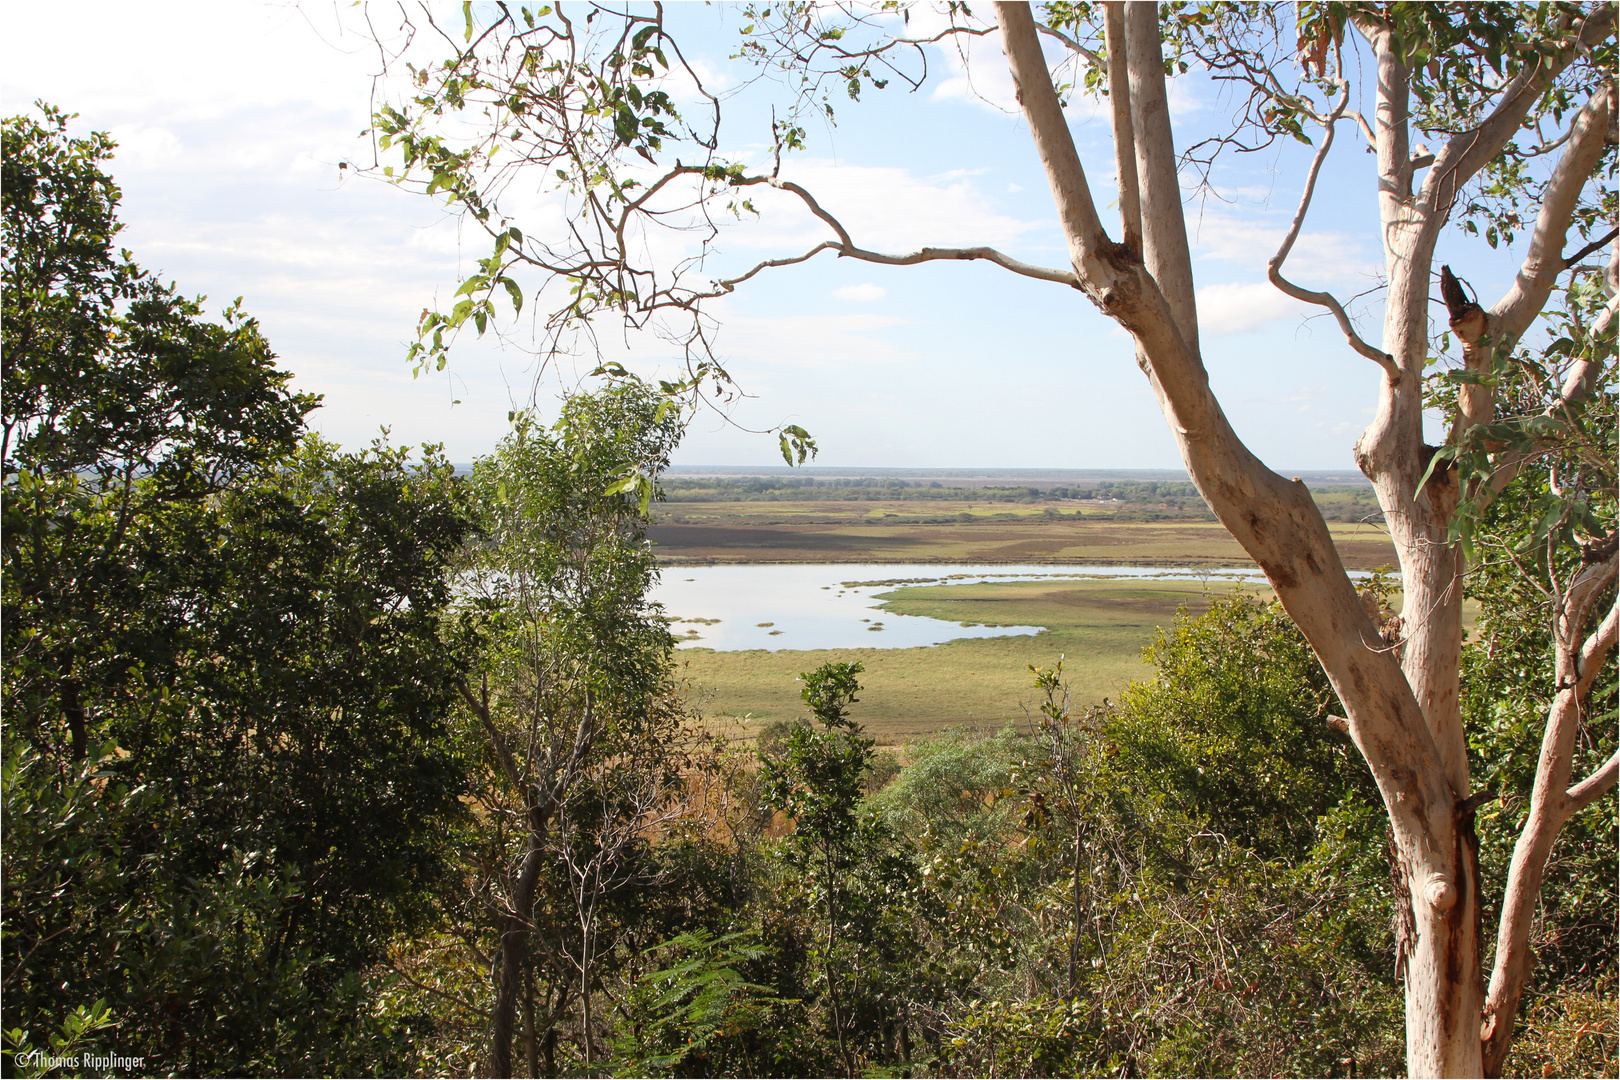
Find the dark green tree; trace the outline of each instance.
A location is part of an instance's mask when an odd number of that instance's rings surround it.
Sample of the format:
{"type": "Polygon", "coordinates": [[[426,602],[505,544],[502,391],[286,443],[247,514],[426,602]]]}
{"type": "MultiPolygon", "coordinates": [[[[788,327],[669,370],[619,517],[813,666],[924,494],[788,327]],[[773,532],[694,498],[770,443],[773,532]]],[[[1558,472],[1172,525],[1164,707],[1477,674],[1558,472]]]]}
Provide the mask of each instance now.
{"type": "Polygon", "coordinates": [[[1130,684],[1108,722],[1108,734],[1119,755],[1118,772],[1137,778],[1136,785],[1263,857],[1301,858],[1315,842],[1315,821],[1351,792],[1376,800],[1370,777],[1343,734],[1331,727],[1342,710],[1322,669],[1280,605],[1236,593],[1214,598],[1208,613],[1196,618],[1184,613],[1144,653],[1158,671],[1154,678],[1130,684]]]}
{"type": "Polygon", "coordinates": [[[441,458],[415,468],[395,449],[348,455],[301,433],[315,398],[293,394],[256,326],[233,306],[219,324],[115,251],[117,189],[101,169],[113,146],[105,136],[69,137],[67,116],[45,107],[43,124],[25,116],[5,120],[4,672],[6,817],[3,947],[9,1041],[41,1047],[68,1014],[99,999],[112,1011],[109,1043],[158,1067],[201,1073],[395,1071],[409,1058],[404,1026],[377,1023],[365,974],[393,937],[427,918],[426,889],[443,868],[441,819],[458,814],[462,767],[444,729],[458,663],[440,644],[448,562],[470,530],[459,489],[441,458]]]}

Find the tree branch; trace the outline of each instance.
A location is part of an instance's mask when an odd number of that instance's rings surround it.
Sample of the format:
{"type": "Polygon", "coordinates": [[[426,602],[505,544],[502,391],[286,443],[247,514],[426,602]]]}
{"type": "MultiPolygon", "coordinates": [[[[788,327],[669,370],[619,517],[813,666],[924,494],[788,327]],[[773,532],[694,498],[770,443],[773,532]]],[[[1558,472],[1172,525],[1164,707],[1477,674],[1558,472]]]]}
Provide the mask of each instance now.
{"type": "Polygon", "coordinates": [[[1578,263],[1588,255],[1598,250],[1620,236],[1620,228],[1611,228],[1609,232],[1600,238],[1578,249],[1574,253],[1560,256],[1566,270],[1578,263]]]}
{"type": "MultiPolygon", "coordinates": [[[[1081,45],[1078,41],[1056,29],[1045,24],[1037,22],[1035,26],[1037,32],[1053,38],[1086,60],[1091,66],[1101,69],[1105,67],[1105,61],[1093,51],[1081,45]]],[[[1110,45],[1110,56],[1114,50],[1110,45]]]]}
{"type": "Polygon", "coordinates": [[[702,299],[709,299],[732,292],[739,285],[766,269],[802,263],[827,250],[837,251],[840,257],[882,265],[902,266],[934,261],[987,261],[1022,276],[1080,288],[1080,281],[1074,272],[1054,269],[1023,262],[990,247],[944,248],[928,247],[906,254],[888,254],[857,247],[848,231],[836,217],[824,209],[809,191],[796,183],[764,177],[750,177],[738,182],[736,186],[768,185],[795,195],[801,199],[812,214],[825,223],[838,235],[839,239],[823,241],[801,255],[761,261],[743,274],[735,277],[716,280],[711,291],[684,298],[680,303],[685,306],[702,299]]]}
{"type": "Polygon", "coordinates": [[[821,242],[802,255],[764,260],[737,277],[716,280],[710,292],[696,294],[682,302],[681,306],[704,299],[714,298],[734,291],[735,287],[766,269],[797,264],[806,261],[825,250],[842,250],[842,246],[836,241],[827,240],[821,242]]]}
{"type": "Polygon", "coordinates": [[[1082,287],[1079,278],[1071,271],[1062,271],[1025,263],[989,247],[967,248],[926,248],[904,255],[889,255],[853,248],[841,252],[841,256],[884,265],[912,265],[924,262],[942,260],[982,260],[991,262],[1019,275],[1066,285],[1078,289],[1082,287]]]}
{"type": "Polygon", "coordinates": [[[1577,649],[1579,634],[1591,615],[1594,604],[1620,573],[1620,558],[1610,552],[1608,559],[1582,566],[1556,606],[1554,630],[1560,651],[1568,651],[1570,669],[1558,672],[1559,688],[1572,687],[1578,697],[1587,694],[1602,667],[1602,659],[1615,645],[1616,620],[1620,618],[1620,601],[1616,602],[1605,619],[1577,649]]]}
{"type": "Polygon", "coordinates": [[[521,791],[522,787],[519,772],[505,739],[493,722],[488,705],[487,694],[487,680],[483,686],[483,699],[473,693],[465,681],[457,679],[456,688],[486,730],[503,771],[515,790],[521,791]]]}
{"type": "Polygon", "coordinates": [[[882,265],[902,266],[934,261],[987,261],[1022,276],[1065,285],[1078,290],[1082,285],[1075,273],[1024,263],[990,247],[954,248],[924,248],[907,254],[897,255],[874,252],[828,240],[820,243],[801,255],[762,261],[737,277],[715,280],[713,291],[694,295],[681,301],[681,307],[702,299],[711,299],[734,291],[735,287],[766,269],[801,263],[824,251],[837,251],[841,257],[882,265]]]}
{"type": "Polygon", "coordinates": [[[1582,809],[1611,790],[1620,776],[1620,752],[1616,752],[1603,765],[1575,787],[1570,788],[1565,795],[1572,812],[1582,809]]]}
{"type": "Polygon", "coordinates": [[[1348,102],[1349,86],[1348,81],[1340,80],[1341,94],[1337,103],[1323,122],[1324,135],[1310,166],[1300,201],[1289,230],[1276,254],[1268,263],[1268,277],[1272,284],[1287,295],[1299,300],[1328,308],[1335,318],[1348,343],[1357,353],[1379,364],[1391,379],[1399,378],[1399,370],[1392,356],[1366,342],[1356,331],[1344,307],[1329,292],[1307,290],[1290,282],[1282,276],[1281,269],[1298,237],[1312,200],[1319,172],[1332,145],[1336,123],[1341,117],[1348,102]]]}
{"type": "Polygon", "coordinates": [[[820,206],[818,202],[806,189],[795,183],[784,181],[773,181],[771,185],[798,195],[812,213],[827,224],[838,234],[840,242],[846,250],[854,247],[851,236],[838,220],[820,206]]]}
{"type": "Polygon", "coordinates": [[[1108,48],[1107,70],[1124,245],[1139,257],[1142,252],[1142,226],[1139,183],[1135,155],[1136,140],[1132,124],[1126,51],[1125,8],[1119,0],[1105,4],[1105,31],[1108,48]]]}
{"type": "MultiPolygon", "coordinates": [[[[1584,782],[1567,789],[1577,735],[1581,725],[1583,698],[1590,690],[1604,655],[1613,648],[1620,633],[1620,606],[1618,602],[1574,658],[1568,645],[1556,639],[1560,686],[1550,707],[1527,816],[1514,850],[1503,898],[1494,965],[1481,1028],[1485,1074],[1497,1075],[1507,1054],[1523,990],[1534,960],[1529,945],[1530,924],[1539,902],[1546,864],[1555,839],[1570,816],[1614,786],[1617,762],[1614,757],[1584,782]],[[1570,680],[1571,666],[1580,673],[1570,680]]],[[[1616,556],[1611,555],[1597,576],[1614,580],[1616,556]]]]}
{"type": "Polygon", "coordinates": [[[1377,140],[1372,128],[1362,113],[1358,111],[1350,110],[1346,114],[1349,118],[1353,119],[1365,139],[1368,149],[1376,152],[1377,146],[1377,140]]]}
{"type": "MultiPolygon", "coordinates": [[[[1577,681],[1574,688],[1578,696],[1584,697],[1590,690],[1602,668],[1607,653],[1614,648],[1620,635],[1620,601],[1617,601],[1598,628],[1583,643],[1578,655],[1577,666],[1577,681]]],[[[1612,555],[1608,562],[1607,573],[1599,578],[1593,591],[1597,592],[1613,583],[1616,575],[1615,559],[1612,555]]]]}
{"type": "Polygon", "coordinates": [[[1571,263],[1560,254],[1582,191],[1605,150],[1610,119],[1614,103],[1614,86],[1606,85],[1591,96],[1571,123],[1571,138],[1561,154],[1545,190],[1526,256],[1512,286],[1491,310],[1489,332],[1497,348],[1515,342],[1544,307],[1560,273],[1571,263]]]}
{"type": "Polygon", "coordinates": [[[1194,357],[1199,353],[1198,322],[1192,270],[1165,81],[1158,8],[1151,4],[1127,4],[1124,15],[1132,129],[1135,139],[1136,172],[1140,187],[1144,263],[1168,302],[1178,330],[1194,357]]]}
{"type": "Polygon", "coordinates": [[[1107,262],[1105,252],[1111,246],[1101,222],[1038,42],[1033,17],[1027,4],[998,2],[995,6],[1010,70],[1043,167],[1052,189],[1076,275],[1092,276],[1092,268],[1104,275],[1107,262]]]}
{"type": "Polygon", "coordinates": [[[1436,156],[1436,162],[1422,189],[1420,200],[1434,210],[1448,209],[1463,185],[1502,150],[1520,128],[1525,117],[1540,96],[1583,49],[1589,49],[1613,31],[1616,14],[1613,4],[1603,4],[1590,13],[1578,30],[1565,39],[1563,52],[1556,58],[1543,58],[1536,64],[1526,66],[1510,83],[1487,118],[1476,127],[1453,136],[1436,156]]]}
{"type": "MultiPolygon", "coordinates": [[[[1376,105],[1369,140],[1377,157],[1381,201],[1404,204],[1410,195],[1409,133],[1410,113],[1410,68],[1393,51],[1392,30],[1367,16],[1352,17],[1352,23],[1372,48],[1377,61],[1377,82],[1376,105]]],[[[1382,216],[1387,220],[1390,216],[1387,206],[1382,216]]]]}

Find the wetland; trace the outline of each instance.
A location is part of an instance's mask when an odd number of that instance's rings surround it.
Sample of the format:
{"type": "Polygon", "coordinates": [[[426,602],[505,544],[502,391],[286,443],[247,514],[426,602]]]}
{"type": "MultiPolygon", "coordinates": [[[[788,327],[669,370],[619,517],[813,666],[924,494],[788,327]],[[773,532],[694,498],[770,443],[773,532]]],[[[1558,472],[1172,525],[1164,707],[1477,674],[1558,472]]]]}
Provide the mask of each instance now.
{"type": "MultiPolygon", "coordinates": [[[[1025,488],[1021,501],[991,501],[981,492],[862,493],[862,498],[805,497],[675,499],[658,507],[651,534],[664,576],[659,591],[681,646],[677,659],[710,728],[733,739],[749,740],[764,724],[803,713],[796,676],[831,661],[860,661],[865,667],[860,709],[867,731],[882,744],[897,746],[956,725],[992,730],[1024,721],[1033,696],[1031,666],[1048,668],[1062,659],[1075,703],[1084,706],[1115,695],[1131,680],[1152,677],[1142,651],[1182,608],[1195,613],[1232,588],[1270,596],[1251,561],[1218,523],[1167,502],[1163,518],[1152,503],[1033,497],[1025,488]]],[[[1394,565],[1396,555],[1380,523],[1329,521],[1342,559],[1352,571],[1372,571],[1394,565]]]]}

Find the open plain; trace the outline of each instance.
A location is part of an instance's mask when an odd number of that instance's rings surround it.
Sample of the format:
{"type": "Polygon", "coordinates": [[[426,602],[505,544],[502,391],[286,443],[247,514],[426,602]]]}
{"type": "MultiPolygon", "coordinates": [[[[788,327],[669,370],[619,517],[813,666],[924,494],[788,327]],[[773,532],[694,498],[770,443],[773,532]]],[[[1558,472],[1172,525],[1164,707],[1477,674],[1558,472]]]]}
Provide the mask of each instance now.
{"type": "MultiPolygon", "coordinates": [[[[1253,567],[1253,563],[1218,522],[1195,520],[1120,520],[1065,503],[1024,505],[912,502],[740,502],[660,505],[650,532],[661,562],[669,566],[713,562],[857,562],[1046,563],[1080,565],[1135,565],[1196,568],[1253,567]]],[[[1382,525],[1335,521],[1329,525],[1347,568],[1369,570],[1395,564],[1394,550],[1382,525]]]]}

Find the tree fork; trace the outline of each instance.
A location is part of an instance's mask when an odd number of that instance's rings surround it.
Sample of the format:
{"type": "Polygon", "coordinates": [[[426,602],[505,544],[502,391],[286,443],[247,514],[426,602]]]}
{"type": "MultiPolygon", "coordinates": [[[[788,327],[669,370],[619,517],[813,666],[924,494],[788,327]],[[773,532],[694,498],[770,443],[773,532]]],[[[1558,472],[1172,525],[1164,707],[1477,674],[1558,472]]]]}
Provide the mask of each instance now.
{"type": "MultiPolygon", "coordinates": [[[[1480,1045],[1472,1022],[1479,1014],[1476,920],[1479,910],[1476,868],[1459,826],[1457,807],[1467,796],[1465,770],[1459,790],[1409,678],[1412,664],[1398,664],[1364,610],[1309,492],[1268,470],[1236,437],[1212,393],[1196,344],[1195,318],[1178,319],[1157,279],[1104,235],[1025,4],[999,3],[997,11],[1012,74],[1065,228],[1075,270],[1089,296],[1130,332],[1192,479],[1224,525],[1263,569],[1286,609],[1308,639],[1349,712],[1349,731],[1379,784],[1410,885],[1416,941],[1407,962],[1408,1065],[1414,1075],[1478,1074],[1480,1045]]],[[[1167,114],[1132,106],[1136,161],[1175,159],[1167,114]]],[[[1154,22],[1154,48],[1129,50],[1132,92],[1164,82],[1154,22]]],[[[1404,394],[1384,399],[1404,413],[1422,389],[1408,366],[1395,381],[1404,394]]],[[[1149,260],[1179,281],[1176,246],[1165,242],[1149,260]]],[[[1162,205],[1171,193],[1161,192],[1157,205],[1143,192],[1144,235],[1150,216],[1180,217],[1162,205]]],[[[1414,488],[1419,472],[1414,445],[1411,461],[1399,462],[1414,488]]],[[[1126,22],[1127,37],[1145,21],[1139,16],[1126,22]]],[[[1420,232],[1412,238],[1424,249],[1427,239],[1420,232]]]]}

